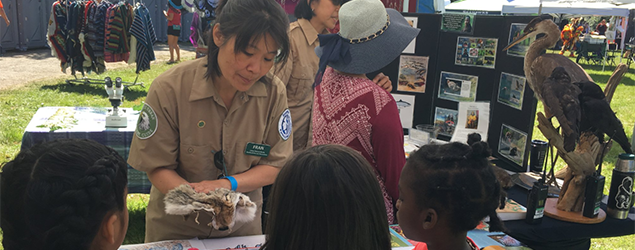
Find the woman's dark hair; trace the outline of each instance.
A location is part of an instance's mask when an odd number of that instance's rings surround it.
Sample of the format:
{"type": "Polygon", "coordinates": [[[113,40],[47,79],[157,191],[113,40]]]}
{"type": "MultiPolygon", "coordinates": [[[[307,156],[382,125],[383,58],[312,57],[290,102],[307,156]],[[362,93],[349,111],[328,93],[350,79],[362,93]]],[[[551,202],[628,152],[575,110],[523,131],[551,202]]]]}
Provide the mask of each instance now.
{"type": "Polygon", "coordinates": [[[347,147],[339,145],[320,145],[306,150],[294,156],[282,169],[273,185],[269,200],[269,215],[266,230],[266,242],[261,249],[266,250],[300,249],[305,250],[344,249],[387,250],[391,248],[387,217],[381,190],[370,165],[359,153],[347,147]]]}
{"type": "MultiPolygon", "coordinates": [[[[289,24],[288,17],[280,5],[273,0],[224,0],[219,3],[217,18],[215,24],[220,24],[220,32],[224,37],[226,42],[233,37],[235,37],[235,42],[234,53],[239,53],[245,51],[247,47],[255,41],[263,39],[267,33],[272,37],[279,47],[279,52],[275,59],[276,64],[282,63],[283,66],[290,52],[290,48],[288,34],[289,24]]],[[[218,59],[219,47],[214,43],[213,36],[213,32],[209,32],[210,34],[208,50],[208,60],[206,77],[219,76],[222,74],[218,65],[218,59]]]]}
{"type": "Polygon", "coordinates": [[[419,207],[427,207],[435,209],[439,214],[447,216],[452,230],[458,232],[473,230],[486,216],[490,215],[490,226],[501,229],[502,224],[495,212],[500,203],[500,198],[501,187],[493,171],[492,166],[488,158],[491,154],[487,143],[480,141],[472,142],[471,146],[457,142],[440,145],[425,145],[409,156],[406,165],[410,170],[412,178],[406,184],[414,193],[419,207]]]}
{"type": "MultiPolygon", "coordinates": [[[[311,20],[314,15],[315,15],[312,9],[311,8],[311,3],[316,2],[323,1],[321,0],[299,0],[294,10],[294,14],[296,18],[300,18],[308,20],[311,20]]],[[[328,0],[326,1],[330,1],[336,6],[340,6],[351,0],[328,0]]]]}
{"type": "MultiPolygon", "coordinates": [[[[82,139],[66,139],[47,142],[22,151],[16,158],[3,167],[2,184],[2,215],[4,236],[3,245],[7,249],[5,242],[32,244],[27,249],[88,249],[94,239],[105,216],[111,211],[123,211],[126,205],[124,196],[127,185],[127,165],[124,159],[112,149],[94,141],[82,139]],[[24,195],[23,199],[15,196],[5,196],[6,193],[14,191],[24,195]],[[8,240],[5,228],[18,229],[8,240]],[[17,206],[24,211],[5,211],[10,206],[17,206]],[[27,226],[22,229],[21,223],[27,226]],[[30,238],[24,239],[23,234],[30,238]]],[[[24,245],[11,245],[24,250],[24,245]]]]}

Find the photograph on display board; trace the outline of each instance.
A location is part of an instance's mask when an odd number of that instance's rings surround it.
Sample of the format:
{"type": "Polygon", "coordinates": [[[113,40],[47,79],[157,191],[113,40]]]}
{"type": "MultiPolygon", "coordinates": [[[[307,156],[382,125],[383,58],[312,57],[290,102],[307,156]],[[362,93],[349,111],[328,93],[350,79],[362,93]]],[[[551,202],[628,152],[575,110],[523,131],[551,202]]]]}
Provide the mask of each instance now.
{"type": "Polygon", "coordinates": [[[505,124],[502,124],[501,134],[499,140],[498,153],[504,157],[521,166],[523,165],[524,156],[527,139],[527,134],[520,131],[512,127],[505,124]]]}
{"type": "Polygon", "coordinates": [[[455,63],[457,65],[491,68],[493,69],[495,66],[497,43],[498,39],[477,37],[469,37],[459,36],[457,39],[457,45],[455,63]]]}
{"type": "MultiPolygon", "coordinates": [[[[416,37],[415,37],[403,51],[402,53],[408,53],[413,54],[415,53],[416,37]]],[[[411,26],[415,28],[417,28],[418,22],[418,17],[410,17],[406,16],[404,17],[410,25],[411,26]]]]}
{"type": "Polygon", "coordinates": [[[435,129],[439,128],[439,134],[448,136],[452,136],[454,132],[457,123],[458,117],[458,111],[456,110],[448,109],[444,108],[436,107],[435,111],[434,124],[435,129]]]}
{"type": "Polygon", "coordinates": [[[466,114],[467,116],[467,121],[465,125],[465,128],[468,129],[478,129],[479,115],[479,110],[476,109],[472,110],[468,109],[466,114]]]}
{"type": "Polygon", "coordinates": [[[475,18],[475,14],[459,13],[445,13],[442,15],[441,30],[446,31],[456,32],[469,34],[473,33],[474,22],[475,18]]]}
{"type": "Polygon", "coordinates": [[[403,91],[425,93],[426,82],[429,57],[427,56],[414,56],[402,55],[400,58],[399,74],[398,79],[398,90],[403,91]]]}
{"type": "Polygon", "coordinates": [[[397,106],[399,113],[401,123],[403,128],[412,128],[413,122],[413,118],[415,103],[415,95],[396,94],[392,94],[397,106]]]}
{"type": "Polygon", "coordinates": [[[509,106],[522,111],[523,98],[526,82],[526,78],[521,76],[506,73],[502,72],[498,91],[498,102],[502,103],[509,106]]]}
{"type": "Polygon", "coordinates": [[[475,101],[478,81],[478,77],[476,76],[447,72],[442,71],[440,79],[438,98],[454,101],[461,102],[466,102],[475,101]]]}
{"type": "MultiPolygon", "coordinates": [[[[524,57],[528,49],[530,44],[535,40],[535,37],[530,37],[509,48],[507,51],[507,55],[519,57],[524,57]]],[[[512,42],[521,37],[524,33],[524,28],[528,25],[523,23],[512,23],[510,28],[510,32],[508,44],[512,42]]]]}

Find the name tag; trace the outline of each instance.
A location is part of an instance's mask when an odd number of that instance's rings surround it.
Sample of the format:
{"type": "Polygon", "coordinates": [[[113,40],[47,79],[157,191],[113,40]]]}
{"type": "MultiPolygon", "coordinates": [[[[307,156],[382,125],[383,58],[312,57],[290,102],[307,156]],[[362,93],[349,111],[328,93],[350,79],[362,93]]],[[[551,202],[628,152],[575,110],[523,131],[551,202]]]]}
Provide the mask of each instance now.
{"type": "Polygon", "coordinates": [[[263,144],[258,144],[250,142],[246,144],[245,153],[245,154],[250,155],[262,157],[267,157],[269,154],[271,147],[271,146],[263,144]]]}

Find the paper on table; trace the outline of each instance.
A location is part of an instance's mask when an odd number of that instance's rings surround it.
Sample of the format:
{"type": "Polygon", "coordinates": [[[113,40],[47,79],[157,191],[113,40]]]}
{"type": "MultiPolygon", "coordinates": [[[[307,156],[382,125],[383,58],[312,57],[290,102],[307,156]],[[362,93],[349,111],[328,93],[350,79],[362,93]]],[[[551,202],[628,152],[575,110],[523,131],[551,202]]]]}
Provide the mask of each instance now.
{"type": "Polygon", "coordinates": [[[203,244],[204,244],[205,248],[198,248],[201,249],[214,249],[212,250],[221,249],[244,249],[248,247],[260,247],[265,241],[265,235],[256,235],[252,236],[230,237],[224,238],[208,239],[202,240],[203,244]]]}
{"type": "Polygon", "coordinates": [[[480,134],[483,141],[487,141],[487,135],[489,124],[489,120],[490,104],[487,102],[459,102],[458,113],[458,122],[456,125],[455,131],[450,141],[456,141],[466,143],[467,141],[468,135],[475,132],[480,134]]]}

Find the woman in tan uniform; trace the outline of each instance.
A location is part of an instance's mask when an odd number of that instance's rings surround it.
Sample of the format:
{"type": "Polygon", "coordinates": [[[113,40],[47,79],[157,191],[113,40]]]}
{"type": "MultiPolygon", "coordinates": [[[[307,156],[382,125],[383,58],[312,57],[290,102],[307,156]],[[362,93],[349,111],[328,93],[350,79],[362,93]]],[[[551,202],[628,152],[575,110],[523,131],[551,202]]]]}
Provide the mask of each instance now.
{"type": "MultiPolygon", "coordinates": [[[[274,73],[286,86],[289,107],[293,121],[294,145],[294,150],[301,150],[311,146],[312,133],[311,126],[311,110],[313,102],[313,84],[318,68],[319,59],[313,50],[319,45],[318,34],[329,34],[329,29],[335,28],[338,18],[339,7],[350,0],[299,0],[294,13],[298,20],[290,24],[289,35],[291,52],[283,69],[274,73]]],[[[392,84],[388,77],[381,73],[372,80],[385,89],[391,92],[392,84]]]]}
{"type": "Polygon", "coordinates": [[[273,0],[228,0],[224,5],[213,28],[208,57],[182,63],[168,70],[154,80],[139,118],[136,134],[130,149],[129,164],[138,170],[145,171],[153,185],[146,215],[146,242],[174,239],[206,238],[262,234],[260,216],[262,200],[261,187],[273,183],[280,169],[292,153],[291,119],[284,86],[279,80],[266,73],[278,62],[285,62],[289,52],[288,32],[288,18],[280,6],[273,0]],[[189,184],[199,192],[206,192],[221,188],[231,189],[247,194],[258,206],[255,220],[248,223],[237,223],[231,228],[222,231],[206,226],[212,220],[209,214],[201,213],[196,224],[194,215],[185,220],[180,216],[166,215],[163,201],[165,193],[182,184],[189,184]]]}

